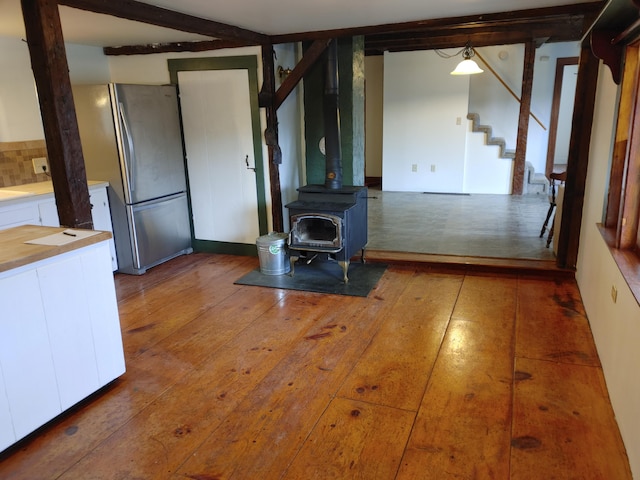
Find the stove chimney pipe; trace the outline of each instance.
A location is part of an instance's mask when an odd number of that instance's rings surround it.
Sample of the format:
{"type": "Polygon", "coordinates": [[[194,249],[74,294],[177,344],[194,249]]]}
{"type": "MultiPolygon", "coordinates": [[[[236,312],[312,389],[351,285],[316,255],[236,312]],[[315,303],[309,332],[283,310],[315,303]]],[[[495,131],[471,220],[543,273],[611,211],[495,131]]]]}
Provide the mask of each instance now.
{"type": "Polygon", "coordinates": [[[342,189],[342,170],[339,114],[338,62],[337,39],[333,39],[328,46],[325,54],[324,75],[324,90],[323,107],[325,138],[325,157],[326,165],[325,188],[332,190],[342,189]]]}

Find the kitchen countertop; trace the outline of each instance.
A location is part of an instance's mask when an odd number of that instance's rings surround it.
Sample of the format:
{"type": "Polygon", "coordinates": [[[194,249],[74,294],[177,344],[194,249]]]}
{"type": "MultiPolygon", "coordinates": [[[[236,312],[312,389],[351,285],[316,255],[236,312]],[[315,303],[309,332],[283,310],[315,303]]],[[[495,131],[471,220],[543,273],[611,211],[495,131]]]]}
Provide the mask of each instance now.
{"type": "Polygon", "coordinates": [[[64,245],[58,246],[26,244],[25,242],[68,230],[64,227],[47,227],[31,225],[24,225],[0,231],[0,272],[6,271],[55,256],[64,253],[107,240],[112,237],[111,233],[102,231],[95,235],[85,238],[79,239],[64,245]]]}
{"type": "MultiPolygon", "coordinates": [[[[45,181],[43,182],[39,182],[27,184],[4,187],[0,187],[0,205],[8,203],[14,203],[21,200],[33,198],[37,196],[48,195],[52,195],[54,194],[52,181],[45,181]]],[[[108,182],[102,181],[87,181],[89,188],[108,186],[108,182]]]]}

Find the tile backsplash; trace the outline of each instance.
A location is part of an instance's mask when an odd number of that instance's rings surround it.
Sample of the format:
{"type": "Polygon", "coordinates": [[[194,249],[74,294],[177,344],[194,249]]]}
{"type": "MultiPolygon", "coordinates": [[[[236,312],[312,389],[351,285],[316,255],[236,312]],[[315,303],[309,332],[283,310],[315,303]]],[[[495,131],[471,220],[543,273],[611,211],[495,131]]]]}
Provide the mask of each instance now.
{"type": "Polygon", "coordinates": [[[10,142],[0,142],[0,187],[7,187],[49,180],[51,178],[46,174],[36,174],[33,169],[32,158],[47,157],[47,152],[45,140],[30,140],[32,141],[10,142]]]}

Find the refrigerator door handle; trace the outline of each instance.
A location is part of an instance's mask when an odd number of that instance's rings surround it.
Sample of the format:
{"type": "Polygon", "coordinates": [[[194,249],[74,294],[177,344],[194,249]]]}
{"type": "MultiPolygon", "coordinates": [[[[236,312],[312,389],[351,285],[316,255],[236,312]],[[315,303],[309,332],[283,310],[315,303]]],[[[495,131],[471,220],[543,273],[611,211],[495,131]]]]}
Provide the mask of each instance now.
{"type": "Polygon", "coordinates": [[[126,139],[126,143],[127,151],[123,162],[124,166],[125,174],[128,180],[128,188],[129,202],[132,198],[132,194],[135,188],[135,162],[134,160],[135,152],[133,140],[122,102],[119,102],[119,113],[124,132],[126,139]]]}

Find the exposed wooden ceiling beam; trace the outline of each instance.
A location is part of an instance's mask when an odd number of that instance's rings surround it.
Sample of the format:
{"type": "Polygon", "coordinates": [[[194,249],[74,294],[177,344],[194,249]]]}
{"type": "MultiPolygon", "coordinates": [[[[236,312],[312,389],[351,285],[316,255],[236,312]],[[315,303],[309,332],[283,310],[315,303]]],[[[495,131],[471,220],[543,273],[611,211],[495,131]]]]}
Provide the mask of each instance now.
{"type": "Polygon", "coordinates": [[[172,52],[197,52],[256,45],[252,42],[229,40],[212,40],[210,41],[197,41],[166,43],[162,43],[147,45],[138,45],[111,47],[104,47],[103,51],[105,55],[119,56],[124,55],[141,55],[172,52]]]}
{"type": "Polygon", "coordinates": [[[485,46],[524,43],[534,40],[543,39],[547,42],[579,41],[585,33],[588,24],[583,17],[571,16],[550,19],[546,18],[539,20],[519,21],[514,24],[509,25],[502,23],[454,25],[445,28],[439,27],[427,30],[365,35],[365,51],[367,55],[381,54],[385,51],[407,51],[411,50],[460,47],[469,43],[477,47],[485,46]]]}
{"type": "Polygon", "coordinates": [[[360,35],[365,35],[365,54],[370,55],[381,54],[385,51],[403,51],[440,48],[453,48],[462,46],[469,42],[476,46],[524,43],[530,40],[551,42],[572,41],[580,40],[604,6],[605,2],[590,2],[572,5],[470,16],[435,19],[343,29],[268,36],[229,25],[194,17],[133,0],[112,1],[108,0],[59,0],[59,4],[179,30],[211,36],[217,39],[209,41],[106,47],[103,52],[108,55],[133,55],[165,52],[204,51],[245,46],[321,40],[360,35]]]}
{"type": "Polygon", "coordinates": [[[58,4],[92,12],[100,13],[182,31],[204,35],[225,40],[241,40],[255,45],[267,43],[269,39],[266,35],[238,27],[181,13],[133,0],[58,0],[58,4]]]}
{"type": "Polygon", "coordinates": [[[280,35],[272,35],[271,40],[274,44],[307,41],[324,38],[336,38],[348,36],[365,35],[398,34],[412,32],[416,34],[434,33],[438,31],[456,29],[470,31],[480,28],[493,29],[501,26],[513,28],[524,28],[532,22],[539,23],[546,21],[572,21],[573,16],[577,20],[587,17],[594,19],[604,6],[605,2],[590,2],[557,7],[553,7],[487,14],[435,19],[343,29],[314,32],[309,32],[280,35]]]}
{"type": "Polygon", "coordinates": [[[300,61],[282,83],[279,89],[276,91],[274,103],[275,109],[279,108],[286,98],[305,75],[315,64],[327,48],[331,40],[324,39],[315,41],[307,50],[300,61]]]}
{"type": "Polygon", "coordinates": [[[522,16],[507,15],[502,19],[495,17],[481,21],[462,21],[452,25],[440,24],[427,26],[421,25],[414,30],[398,32],[365,35],[365,54],[370,55],[381,54],[385,51],[403,51],[424,49],[461,47],[468,43],[478,47],[483,46],[525,43],[530,41],[543,42],[555,42],[580,41],[600,10],[601,3],[585,4],[590,8],[583,7],[576,11],[565,8],[552,12],[547,9],[521,11],[522,16]]]}

